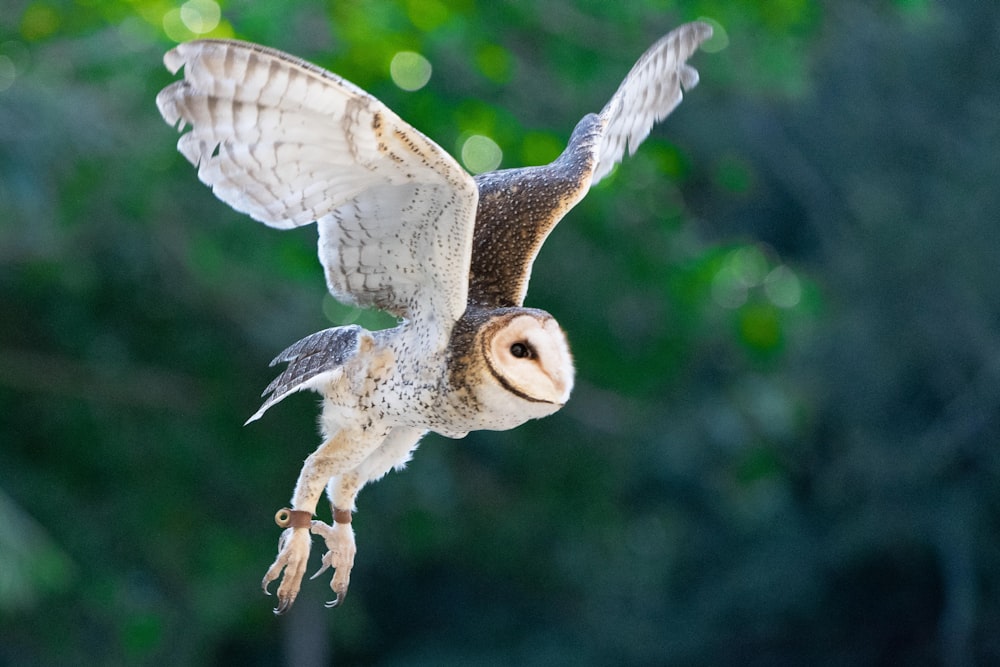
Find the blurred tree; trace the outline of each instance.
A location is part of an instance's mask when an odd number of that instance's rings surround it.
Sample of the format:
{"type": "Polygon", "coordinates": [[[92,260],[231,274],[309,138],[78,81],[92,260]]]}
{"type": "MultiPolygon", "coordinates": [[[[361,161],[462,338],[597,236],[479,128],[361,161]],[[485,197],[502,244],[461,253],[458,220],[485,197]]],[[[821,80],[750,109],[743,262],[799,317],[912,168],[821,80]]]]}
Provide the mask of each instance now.
{"type": "Polygon", "coordinates": [[[329,659],[359,663],[989,664],[1000,659],[998,497],[1000,252],[992,171],[1000,146],[999,6],[975,1],[819,2],[502,2],[357,0],[335,3],[14,0],[0,15],[0,485],[0,664],[268,664],[329,659]],[[162,124],[152,99],[172,77],[160,66],[163,50],[198,35],[242,37],[288,50],[348,76],[457,156],[470,135],[488,136],[503,151],[501,167],[543,162],[555,157],[581,114],[601,107],[641,51],[678,22],[705,15],[720,22],[719,36],[695,60],[703,81],[642,149],[584,201],[552,236],[536,265],[528,302],[554,313],[570,334],[581,377],[574,398],[558,416],[505,433],[427,439],[408,471],[363,492],[356,530],[362,551],[346,607],[327,613],[314,583],[289,618],[276,619],[256,587],[279,535],[269,516],[285,503],[300,462],[316,444],[313,400],[292,399],[251,427],[239,428],[271,376],[265,362],[295,338],[336,322],[376,317],[341,307],[324,295],[312,228],[275,233],[217,202],[174,149],[177,133],[162,124]],[[427,85],[410,93],[392,82],[393,56],[416,52],[432,66],[427,85]]]}

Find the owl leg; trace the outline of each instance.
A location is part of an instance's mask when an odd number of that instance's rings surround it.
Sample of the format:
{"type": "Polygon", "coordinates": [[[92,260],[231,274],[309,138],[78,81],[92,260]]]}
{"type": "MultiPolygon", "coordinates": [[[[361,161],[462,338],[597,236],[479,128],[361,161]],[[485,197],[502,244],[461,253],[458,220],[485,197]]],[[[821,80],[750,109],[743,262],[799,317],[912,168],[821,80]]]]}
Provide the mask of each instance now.
{"type": "Polygon", "coordinates": [[[292,510],[288,512],[289,521],[279,540],[278,555],[263,577],[262,588],[269,595],[268,584],[282,576],[282,580],[277,592],[278,604],[274,610],[277,615],[283,613],[291,607],[300,589],[301,581],[306,568],[311,546],[310,531],[314,525],[323,522],[309,521],[315,510],[319,499],[328,480],[354,468],[367,457],[381,439],[356,431],[340,430],[307,458],[299,475],[292,500],[292,510]]]}
{"type": "Polygon", "coordinates": [[[409,459],[412,452],[425,431],[407,428],[396,428],[386,437],[385,441],[354,470],[331,479],[326,487],[334,518],[332,526],[316,520],[312,522],[312,532],[323,537],[328,550],[323,558],[321,567],[312,578],[317,577],[331,567],[336,571],[330,585],[336,597],[326,605],[331,608],[342,602],[347,592],[356,553],[356,545],[351,520],[357,494],[366,483],[379,479],[394,467],[402,467],[409,459]]]}
{"type": "Polygon", "coordinates": [[[329,609],[341,603],[346,596],[356,553],[356,543],[351,521],[355,498],[366,480],[361,479],[358,469],[331,479],[327,486],[327,494],[330,500],[334,520],[332,525],[319,521],[312,521],[311,532],[322,537],[325,542],[327,550],[322,559],[321,567],[310,579],[315,579],[328,569],[334,567],[334,575],[331,582],[331,588],[336,596],[325,604],[329,609]]]}

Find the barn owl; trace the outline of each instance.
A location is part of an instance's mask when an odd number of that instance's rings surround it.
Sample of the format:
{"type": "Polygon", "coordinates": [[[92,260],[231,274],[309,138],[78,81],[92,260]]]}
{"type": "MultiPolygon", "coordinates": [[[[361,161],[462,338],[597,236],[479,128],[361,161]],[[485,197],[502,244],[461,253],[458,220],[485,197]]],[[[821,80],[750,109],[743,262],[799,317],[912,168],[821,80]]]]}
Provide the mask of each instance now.
{"type": "Polygon", "coordinates": [[[450,155],[370,95],[333,73],[275,49],[231,40],[199,40],[181,44],[165,54],[164,63],[173,74],[184,68],[184,77],[163,89],[155,100],[165,121],[183,132],[177,146],[220,200],[268,226],[285,229],[317,222],[318,252],[330,293],[345,304],[384,310],[400,319],[394,328],[369,332],[356,325],[333,327],[308,336],[283,351],[272,363],[288,365],[264,392],[265,401],[248,423],[293,392],[309,389],[322,395],[321,444],[303,463],[289,507],[274,516],[282,530],[277,557],[262,579],[263,592],[279,577],[277,614],[289,610],[299,592],[314,534],[323,538],[327,550],[316,576],[333,567],[331,607],[345,598],[357,549],[351,521],[357,494],[364,485],[405,464],[426,431],[457,439],[476,429],[503,430],[555,413],[567,402],[574,384],[574,367],[565,335],[550,313],[523,306],[533,262],[546,237],[562,217],[621,160],[627,147],[632,152],[698,81],[698,72],[685,62],[713,31],[708,24],[696,22],[683,25],[656,42],[637,62],[601,113],[583,116],[563,153],[549,165],[496,171],[471,177],[450,155]],[[333,512],[330,523],[314,518],[324,488],[333,512]]]}

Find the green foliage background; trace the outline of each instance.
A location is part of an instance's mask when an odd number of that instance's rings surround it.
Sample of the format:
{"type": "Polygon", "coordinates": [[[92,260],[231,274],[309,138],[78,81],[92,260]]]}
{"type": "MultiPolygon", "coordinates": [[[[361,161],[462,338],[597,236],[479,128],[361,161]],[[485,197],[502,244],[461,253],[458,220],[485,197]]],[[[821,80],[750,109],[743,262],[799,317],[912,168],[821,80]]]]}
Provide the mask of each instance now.
{"type": "Polygon", "coordinates": [[[741,0],[481,2],[451,1],[224,2],[212,35],[231,35],[288,50],[345,75],[452,152],[470,132],[491,136],[504,151],[504,168],[554,158],[582,113],[599,110],[641,51],[679,22],[707,15],[726,28],[694,60],[703,81],[639,151],[571,213],[546,244],[533,273],[529,304],[552,311],[568,331],[578,364],[578,388],[563,412],[514,431],[425,440],[409,467],[361,493],[357,518],[359,557],[346,607],[324,611],[327,579],[310,583],[288,618],[275,618],[257,583],[273,557],[278,533],[271,514],[286,504],[301,461],[317,443],[314,399],[296,396],[244,429],[272,372],[266,361],[297,338],[334,323],[383,320],[340,307],[324,294],[312,227],[283,233],[253,223],[216,200],[174,148],[177,133],[162,123],[152,100],[171,79],[160,58],[175,40],[195,37],[180,19],[211,14],[211,1],[12,0],[0,18],[0,664],[713,664],[990,664],[1000,661],[1000,231],[996,172],[1000,135],[1000,4],[975,0],[861,0],[754,2],[741,0]],[[434,67],[427,87],[406,93],[389,78],[390,58],[402,49],[420,52],[434,67]]]}

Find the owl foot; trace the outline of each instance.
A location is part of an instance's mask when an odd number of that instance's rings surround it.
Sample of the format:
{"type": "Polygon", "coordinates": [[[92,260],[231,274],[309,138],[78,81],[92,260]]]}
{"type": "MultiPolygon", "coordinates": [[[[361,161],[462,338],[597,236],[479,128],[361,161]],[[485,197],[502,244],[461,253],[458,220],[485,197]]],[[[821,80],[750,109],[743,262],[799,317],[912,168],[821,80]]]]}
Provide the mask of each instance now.
{"type": "Polygon", "coordinates": [[[299,591],[301,582],[305,572],[311,546],[311,536],[308,530],[304,528],[287,528],[282,534],[279,540],[279,552],[275,560],[266,572],[262,581],[262,586],[264,593],[270,595],[268,588],[271,582],[282,576],[283,569],[284,575],[277,591],[278,603],[273,612],[280,615],[290,609],[299,591]]]}
{"type": "Polygon", "coordinates": [[[321,521],[313,521],[311,531],[324,538],[328,551],[323,557],[321,567],[310,579],[314,579],[331,567],[336,569],[330,586],[335,595],[334,599],[326,603],[326,607],[331,608],[343,602],[346,595],[356,552],[356,547],[353,529],[349,522],[341,522],[339,520],[331,526],[321,521]]]}

